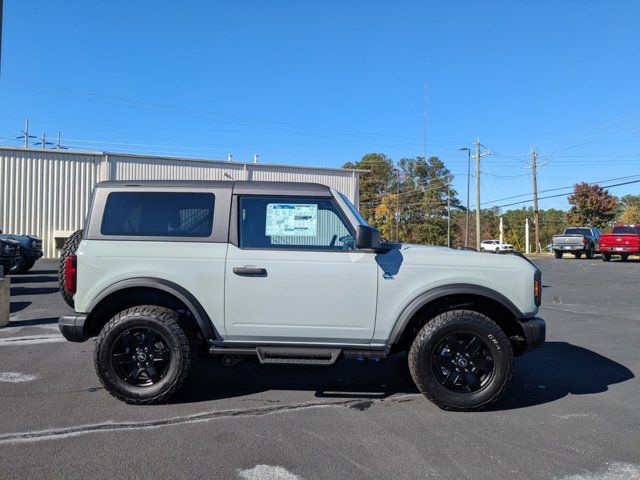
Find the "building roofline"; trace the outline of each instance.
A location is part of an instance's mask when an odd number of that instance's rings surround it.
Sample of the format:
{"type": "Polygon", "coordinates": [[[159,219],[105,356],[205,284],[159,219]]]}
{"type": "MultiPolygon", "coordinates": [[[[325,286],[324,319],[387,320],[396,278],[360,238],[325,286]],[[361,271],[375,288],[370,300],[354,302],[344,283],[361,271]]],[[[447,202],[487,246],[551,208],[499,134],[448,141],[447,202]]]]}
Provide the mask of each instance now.
{"type": "Polygon", "coordinates": [[[368,170],[325,167],[306,166],[283,164],[240,162],[210,159],[154,155],[103,151],[62,149],[49,149],[31,148],[8,146],[0,146],[0,151],[12,150],[17,151],[25,151],[37,153],[48,152],[54,154],[79,154],[112,157],[123,157],[162,161],[172,161],[219,165],[224,166],[235,166],[247,168],[287,168],[305,171],[311,170],[337,173],[340,172],[368,173],[368,170]]]}

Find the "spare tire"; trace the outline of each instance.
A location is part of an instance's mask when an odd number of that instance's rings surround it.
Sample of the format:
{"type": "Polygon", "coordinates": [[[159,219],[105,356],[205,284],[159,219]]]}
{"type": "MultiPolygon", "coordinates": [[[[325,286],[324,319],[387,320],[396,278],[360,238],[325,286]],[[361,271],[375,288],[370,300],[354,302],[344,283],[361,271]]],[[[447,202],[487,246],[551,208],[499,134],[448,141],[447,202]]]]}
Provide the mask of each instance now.
{"type": "Polygon", "coordinates": [[[65,259],[70,256],[75,254],[82,239],[83,234],[83,230],[78,230],[68,237],[63,246],[59,262],[58,275],[58,279],[60,292],[64,300],[70,307],[74,307],[73,293],[68,292],[65,287],[66,281],[66,264],[65,259]]]}

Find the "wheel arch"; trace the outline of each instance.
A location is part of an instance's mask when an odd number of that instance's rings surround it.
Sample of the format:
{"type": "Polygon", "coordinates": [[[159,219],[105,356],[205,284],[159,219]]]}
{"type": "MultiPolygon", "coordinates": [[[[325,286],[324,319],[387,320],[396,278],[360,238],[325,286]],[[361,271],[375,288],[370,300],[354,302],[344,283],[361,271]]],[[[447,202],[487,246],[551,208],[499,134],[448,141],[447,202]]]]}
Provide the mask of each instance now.
{"type": "Polygon", "coordinates": [[[394,350],[403,350],[407,349],[414,337],[425,324],[437,315],[446,311],[461,309],[476,311],[485,314],[501,327],[514,346],[514,352],[518,354],[524,351],[524,331],[517,320],[529,317],[514,305],[508,298],[496,291],[486,287],[470,284],[455,284],[435,288],[419,295],[406,306],[396,321],[389,339],[389,345],[394,350]]]}
{"type": "Polygon", "coordinates": [[[137,305],[150,304],[167,307],[176,310],[186,310],[192,317],[199,332],[205,340],[214,340],[220,338],[211,320],[206,311],[195,297],[183,287],[173,282],[161,278],[145,277],[139,277],[120,281],[106,288],[92,300],[88,308],[89,314],[89,322],[87,334],[91,336],[97,335],[104,324],[114,315],[120,311],[137,305]]]}

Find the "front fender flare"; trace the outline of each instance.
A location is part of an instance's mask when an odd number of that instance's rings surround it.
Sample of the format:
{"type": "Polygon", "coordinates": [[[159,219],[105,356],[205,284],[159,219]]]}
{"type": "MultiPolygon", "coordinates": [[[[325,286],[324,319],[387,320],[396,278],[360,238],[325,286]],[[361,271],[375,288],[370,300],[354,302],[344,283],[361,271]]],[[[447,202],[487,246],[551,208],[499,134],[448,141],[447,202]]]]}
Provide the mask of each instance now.
{"type": "Polygon", "coordinates": [[[388,344],[393,345],[399,341],[406,326],[417,312],[424,306],[433,301],[446,296],[464,294],[480,296],[488,298],[499,303],[510,311],[517,319],[530,318],[533,314],[524,313],[515,306],[508,298],[492,289],[477,285],[460,283],[436,287],[420,294],[407,305],[396,320],[389,339],[388,344]]]}

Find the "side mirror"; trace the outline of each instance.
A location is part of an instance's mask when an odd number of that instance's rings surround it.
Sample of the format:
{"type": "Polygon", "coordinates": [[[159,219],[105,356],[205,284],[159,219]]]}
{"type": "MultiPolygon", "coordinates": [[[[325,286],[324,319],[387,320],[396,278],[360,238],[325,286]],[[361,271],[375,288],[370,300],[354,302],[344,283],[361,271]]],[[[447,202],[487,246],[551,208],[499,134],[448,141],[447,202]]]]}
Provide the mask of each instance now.
{"type": "Polygon", "coordinates": [[[358,225],[356,233],[356,238],[355,243],[356,249],[372,250],[376,250],[380,248],[381,235],[379,230],[370,226],[364,225],[358,225]]]}

